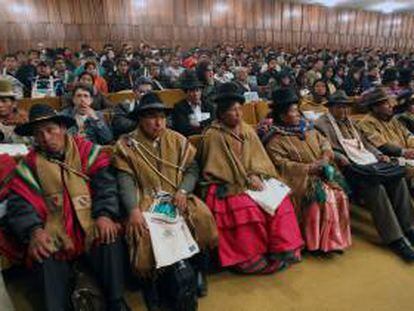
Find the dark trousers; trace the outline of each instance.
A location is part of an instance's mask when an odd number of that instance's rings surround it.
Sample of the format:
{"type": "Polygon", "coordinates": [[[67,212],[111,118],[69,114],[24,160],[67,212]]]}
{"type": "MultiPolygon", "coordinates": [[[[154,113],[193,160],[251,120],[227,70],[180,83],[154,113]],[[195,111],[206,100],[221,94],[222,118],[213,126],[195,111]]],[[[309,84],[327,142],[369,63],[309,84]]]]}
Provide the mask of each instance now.
{"type": "Polygon", "coordinates": [[[359,184],[360,195],[362,195],[368,207],[371,211],[376,228],[384,243],[388,244],[400,238],[404,237],[404,233],[414,228],[414,218],[413,209],[410,192],[406,182],[404,178],[401,179],[379,184],[375,184],[363,183],[359,184]]]}
{"type": "MultiPolygon", "coordinates": [[[[91,269],[99,284],[108,303],[122,299],[124,278],[123,263],[124,248],[120,239],[114,243],[105,245],[101,244],[95,247],[81,258],[82,263],[87,264],[91,269]]],[[[70,310],[70,296],[72,292],[74,279],[73,262],[61,261],[50,258],[35,266],[35,270],[37,275],[37,283],[42,292],[42,296],[44,304],[43,310],[50,311],[65,311],[70,310]]]]}

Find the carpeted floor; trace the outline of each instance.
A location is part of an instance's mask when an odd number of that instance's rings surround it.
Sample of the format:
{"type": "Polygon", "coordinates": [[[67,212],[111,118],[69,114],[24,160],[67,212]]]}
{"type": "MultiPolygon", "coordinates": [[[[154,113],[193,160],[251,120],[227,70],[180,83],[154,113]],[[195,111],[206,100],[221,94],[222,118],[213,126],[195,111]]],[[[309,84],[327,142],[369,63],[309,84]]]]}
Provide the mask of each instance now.
{"type": "MultiPolygon", "coordinates": [[[[353,214],[354,245],[343,255],[328,259],[305,257],[303,261],[287,270],[270,276],[240,276],[225,272],[209,276],[209,295],[199,301],[200,305],[199,311],[249,311],[253,310],[268,311],[392,311],[409,311],[414,310],[414,265],[407,265],[390,252],[375,243],[375,237],[372,233],[372,227],[367,230],[356,225],[360,216],[353,214]]],[[[16,279],[9,286],[18,311],[29,311],[30,290],[19,291],[24,280],[16,279]]],[[[139,292],[128,292],[127,297],[134,311],[145,311],[139,292]]]]}

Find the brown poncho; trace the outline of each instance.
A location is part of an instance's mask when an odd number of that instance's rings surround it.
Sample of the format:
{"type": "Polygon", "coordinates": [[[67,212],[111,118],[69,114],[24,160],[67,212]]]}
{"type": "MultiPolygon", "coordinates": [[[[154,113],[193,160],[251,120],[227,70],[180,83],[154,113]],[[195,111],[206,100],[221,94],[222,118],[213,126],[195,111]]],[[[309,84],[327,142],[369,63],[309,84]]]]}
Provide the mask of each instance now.
{"type": "Polygon", "coordinates": [[[310,164],[322,158],[324,152],[332,152],[330,144],[324,136],[315,130],[305,131],[303,139],[299,136],[281,132],[276,132],[266,145],[266,149],[278,172],[282,178],[293,190],[293,200],[295,204],[297,215],[300,216],[300,207],[302,200],[307,193],[310,179],[309,170],[310,164]]]}
{"type": "Polygon", "coordinates": [[[198,152],[198,157],[202,170],[203,179],[209,184],[217,183],[227,185],[227,194],[232,195],[238,194],[248,189],[248,176],[254,174],[266,178],[270,177],[279,178],[271,161],[257,135],[252,127],[244,123],[241,124],[240,135],[233,134],[229,129],[222,124],[216,121],[204,133],[198,152]]]}
{"type": "MultiPolygon", "coordinates": [[[[118,169],[126,172],[133,176],[138,186],[139,192],[139,207],[143,212],[149,209],[153,201],[154,194],[160,191],[164,191],[174,195],[177,190],[186,169],[193,161],[196,153],[195,149],[185,137],[174,131],[165,129],[158,139],[159,148],[154,147],[154,141],[147,138],[139,128],[131,134],[121,138],[116,145],[113,164],[118,169]]],[[[192,230],[198,243],[201,248],[217,246],[217,230],[214,219],[206,205],[194,195],[189,195],[189,212],[186,219],[192,230]]],[[[138,241],[134,241],[132,237],[127,237],[129,244],[132,264],[139,274],[144,274],[154,269],[154,260],[149,236],[141,236],[138,241]]]]}

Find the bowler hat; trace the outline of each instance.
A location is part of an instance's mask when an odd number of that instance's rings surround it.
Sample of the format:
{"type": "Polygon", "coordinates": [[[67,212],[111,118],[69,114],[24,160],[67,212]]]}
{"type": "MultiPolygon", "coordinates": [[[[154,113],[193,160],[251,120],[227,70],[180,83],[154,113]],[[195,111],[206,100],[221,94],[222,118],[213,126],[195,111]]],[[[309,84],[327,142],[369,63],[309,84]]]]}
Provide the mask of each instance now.
{"type": "Polygon", "coordinates": [[[227,82],[222,84],[218,87],[217,94],[215,98],[215,102],[219,104],[223,102],[227,102],[234,101],[238,102],[242,104],[245,102],[245,98],[239,91],[239,89],[235,83],[231,82],[227,82]]]}

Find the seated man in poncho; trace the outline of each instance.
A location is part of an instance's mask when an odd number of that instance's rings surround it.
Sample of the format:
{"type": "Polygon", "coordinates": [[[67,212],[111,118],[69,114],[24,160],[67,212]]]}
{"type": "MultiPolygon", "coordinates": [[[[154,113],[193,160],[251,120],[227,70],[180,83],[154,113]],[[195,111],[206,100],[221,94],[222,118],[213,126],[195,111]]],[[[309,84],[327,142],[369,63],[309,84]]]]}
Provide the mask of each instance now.
{"type": "Polygon", "coordinates": [[[7,208],[7,224],[20,243],[27,249],[27,260],[38,274],[38,286],[42,290],[44,306],[41,310],[54,311],[67,310],[73,301],[72,293],[75,262],[87,263],[102,288],[107,305],[107,310],[116,311],[125,311],[129,310],[122,297],[123,289],[123,251],[121,241],[118,237],[120,212],[118,204],[116,182],[111,170],[109,157],[98,147],[78,136],[69,136],[66,130],[75,124],[75,120],[69,117],[60,115],[47,104],[35,104],[29,112],[29,121],[16,127],[15,132],[22,136],[33,136],[35,144],[26,157],[17,165],[16,173],[11,182],[7,208]]]}
{"type": "MultiPolygon", "coordinates": [[[[156,272],[153,252],[152,237],[148,231],[148,225],[143,216],[143,212],[151,212],[152,205],[162,193],[170,195],[172,205],[179,210],[179,214],[183,215],[187,223],[191,228],[201,249],[215,246],[217,233],[214,220],[207,207],[196,197],[191,194],[195,187],[198,179],[199,171],[197,164],[194,158],[196,150],[183,135],[166,128],[166,115],[167,109],[155,94],[151,92],[143,96],[136,110],[138,118],[138,126],[135,131],[125,136],[121,136],[117,143],[114,158],[114,165],[118,171],[118,179],[121,200],[128,216],[126,232],[132,267],[139,275],[144,277],[150,274],[150,282],[144,282],[144,297],[149,309],[158,308],[165,297],[158,297],[158,294],[173,296],[169,302],[174,310],[195,310],[196,306],[195,286],[193,282],[193,274],[192,267],[187,260],[182,260],[167,267],[154,278],[156,272]],[[182,269],[182,278],[171,277],[176,269],[182,269]],[[163,291],[159,289],[164,286],[169,289],[163,291]]],[[[204,284],[196,284],[202,288],[204,284]]]]}

